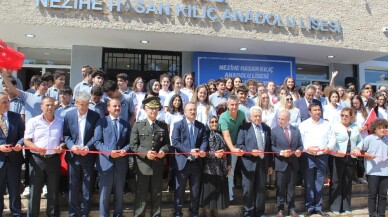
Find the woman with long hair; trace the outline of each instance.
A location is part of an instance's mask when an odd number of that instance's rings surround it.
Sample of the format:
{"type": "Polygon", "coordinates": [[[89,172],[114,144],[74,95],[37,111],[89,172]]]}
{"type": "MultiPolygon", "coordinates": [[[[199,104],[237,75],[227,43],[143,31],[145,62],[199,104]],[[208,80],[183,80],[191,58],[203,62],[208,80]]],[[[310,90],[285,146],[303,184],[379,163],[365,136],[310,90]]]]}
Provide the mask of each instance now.
{"type": "Polygon", "coordinates": [[[144,81],[142,77],[138,77],[134,80],[132,89],[136,97],[137,103],[136,109],[138,110],[142,104],[143,99],[144,101],[145,95],[145,86],[144,81]]]}
{"type": "Polygon", "coordinates": [[[208,90],[208,94],[209,96],[217,91],[216,82],[213,80],[209,80],[209,82],[207,84],[208,90]]]}
{"type": "Polygon", "coordinates": [[[218,122],[218,118],[215,116],[211,116],[208,125],[210,129],[209,138],[209,142],[208,151],[215,154],[208,154],[204,160],[204,164],[203,171],[201,192],[200,201],[200,206],[204,208],[204,213],[206,217],[210,217],[217,216],[217,210],[221,210],[227,208],[229,205],[228,179],[227,176],[231,169],[231,155],[224,155],[223,151],[227,150],[227,146],[222,136],[219,132],[218,122]]]}
{"type": "Polygon", "coordinates": [[[262,111],[262,122],[268,125],[271,129],[275,127],[277,122],[275,117],[276,115],[276,113],[274,107],[270,102],[268,93],[264,92],[265,93],[259,93],[257,100],[256,105],[261,107],[262,111]]]}
{"type": "Polygon", "coordinates": [[[160,77],[159,81],[161,85],[161,88],[159,92],[159,96],[167,97],[165,96],[167,95],[171,92],[169,88],[170,88],[170,84],[171,82],[170,78],[168,74],[164,73],[165,74],[160,75],[160,77]]]}
{"type": "Polygon", "coordinates": [[[194,81],[194,74],[192,73],[188,73],[183,76],[183,88],[180,90],[187,95],[189,99],[191,99],[195,90],[194,81]]]}
{"type": "Polygon", "coordinates": [[[276,94],[276,85],[274,81],[268,81],[266,88],[268,94],[270,98],[270,103],[274,105],[276,105],[279,101],[279,99],[276,94]]]}
{"type": "MultiPolygon", "coordinates": [[[[183,104],[181,96],[177,94],[174,94],[171,98],[171,99],[168,106],[167,111],[165,114],[165,121],[168,127],[170,140],[171,142],[171,137],[174,125],[176,123],[180,121],[184,118],[183,104]]],[[[175,174],[174,170],[172,166],[172,162],[174,157],[174,155],[170,155],[168,163],[169,164],[168,179],[168,185],[169,191],[174,191],[175,189],[175,174]]],[[[175,151],[172,147],[171,145],[170,147],[170,153],[174,153],[175,151]]]]}
{"type": "Polygon", "coordinates": [[[331,91],[330,90],[328,97],[329,100],[328,101],[327,105],[324,105],[323,108],[323,119],[329,121],[330,124],[336,124],[340,122],[341,121],[340,114],[341,109],[342,111],[342,107],[339,103],[339,94],[335,89],[331,91]]]}
{"type": "Polygon", "coordinates": [[[337,86],[336,89],[339,94],[339,102],[341,105],[348,99],[346,94],[345,92],[345,88],[342,86],[337,86]]]}
{"type": "MultiPolygon", "coordinates": [[[[363,140],[367,135],[368,137],[368,129],[365,123],[368,116],[368,112],[366,108],[363,103],[363,101],[360,95],[356,95],[352,97],[351,102],[351,107],[355,112],[356,113],[355,118],[355,123],[358,127],[360,134],[363,140]]],[[[360,156],[357,160],[357,182],[360,183],[367,183],[367,182],[364,178],[364,170],[365,172],[364,164],[364,158],[360,156]]]]}
{"type": "Polygon", "coordinates": [[[205,85],[199,85],[196,89],[192,98],[191,102],[195,103],[197,107],[197,115],[196,120],[197,120],[205,125],[209,122],[208,121],[209,117],[214,115],[215,116],[217,115],[216,112],[209,102],[209,98],[208,91],[205,85]]]}
{"type": "Polygon", "coordinates": [[[374,109],[378,118],[384,119],[386,120],[388,119],[388,115],[386,103],[387,100],[385,95],[382,93],[377,93],[376,96],[377,101],[377,105],[374,109]]]}
{"type": "Polygon", "coordinates": [[[183,104],[183,108],[189,101],[189,99],[187,95],[182,92],[181,93],[182,83],[182,79],[178,76],[174,76],[172,79],[172,85],[173,91],[166,96],[165,100],[163,105],[164,105],[166,111],[167,111],[170,104],[170,99],[171,101],[172,96],[177,94],[180,95],[183,104]]]}
{"type": "Polygon", "coordinates": [[[336,139],[336,143],[333,150],[333,157],[329,158],[330,174],[330,184],[329,193],[330,195],[329,199],[330,209],[336,216],[343,212],[350,215],[351,211],[351,198],[352,182],[356,167],[356,157],[350,155],[356,147],[357,148],[361,149],[363,142],[357,125],[355,123],[355,111],[348,107],[346,107],[341,110],[340,115],[341,119],[340,124],[332,125],[336,139]]]}
{"type": "Polygon", "coordinates": [[[226,91],[232,94],[234,88],[233,85],[233,78],[227,77],[225,79],[226,82],[225,83],[226,91]]]}
{"type": "Polygon", "coordinates": [[[293,77],[289,76],[287,77],[286,77],[283,83],[283,88],[284,86],[287,90],[292,96],[294,101],[295,101],[300,98],[300,97],[295,85],[295,81],[293,77]]]}
{"type": "MultiPolygon", "coordinates": [[[[300,113],[299,109],[294,106],[293,99],[290,93],[286,93],[285,95],[281,96],[280,100],[280,104],[277,110],[277,114],[281,111],[284,110],[288,110],[290,113],[290,122],[289,120],[290,125],[295,126],[293,127],[298,127],[301,122],[300,113]]],[[[278,115],[276,115],[277,118],[278,115]]],[[[275,118],[276,120],[278,119],[276,118],[275,118]]]]}
{"type": "Polygon", "coordinates": [[[236,90],[238,90],[236,89],[242,85],[242,79],[240,77],[236,77],[234,78],[233,79],[233,94],[237,94],[236,90]]]}

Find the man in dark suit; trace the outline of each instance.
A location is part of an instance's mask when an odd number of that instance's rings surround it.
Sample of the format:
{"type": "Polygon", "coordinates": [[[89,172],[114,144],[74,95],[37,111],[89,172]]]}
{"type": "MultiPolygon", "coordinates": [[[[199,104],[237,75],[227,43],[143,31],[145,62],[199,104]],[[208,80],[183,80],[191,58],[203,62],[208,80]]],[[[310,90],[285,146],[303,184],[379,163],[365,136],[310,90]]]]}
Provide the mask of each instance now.
{"type": "Polygon", "coordinates": [[[90,201],[92,194],[91,190],[92,190],[94,167],[96,158],[96,154],[87,154],[87,151],[91,150],[95,150],[93,137],[97,122],[100,118],[98,113],[88,109],[89,106],[90,94],[86,92],[79,92],[75,102],[77,109],[72,110],[67,112],[64,118],[64,123],[63,134],[66,145],[72,152],[66,152],[66,158],[69,168],[69,216],[88,216],[90,208],[90,201]],[[80,191],[82,196],[82,202],[80,203],[79,201],[80,191]]]}
{"type": "Polygon", "coordinates": [[[276,199],[278,212],[277,217],[281,217],[286,216],[284,209],[285,198],[287,198],[289,214],[292,217],[298,217],[299,215],[295,209],[295,188],[297,172],[299,171],[299,161],[298,157],[300,157],[303,146],[299,130],[289,124],[290,118],[290,112],[287,110],[281,110],[278,115],[278,126],[272,129],[271,131],[272,151],[279,153],[275,155],[276,188],[276,199]]]}
{"type": "Polygon", "coordinates": [[[250,117],[251,123],[246,123],[241,126],[238,135],[236,147],[246,152],[253,152],[249,154],[245,154],[241,157],[242,163],[242,175],[243,199],[243,213],[244,217],[248,217],[255,216],[259,217],[264,216],[265,208],[265,195],[267,174],[272,174],[273,154],[264,154],[263,152],[271,152],[271,129],[266,124],[262,123],[262,115],[261,108],[257,106],[250,107],[250,117]]]}
{"type": "Polygon", "coordinates": [[[23,142],[23,133],[25,127],[20,115],[16,113],[8,111],[10,105],[10,101],[7,94],[3,93],[0,93],[0,216],[3,216],[4,202],[4,191],[7,184],[9,195],[9,205],[12,216],[22,216],[21,211],[20,183],[21,179],[21,168],[23,161],[23,156],[21,151],[23,142]]]}
{"type": "Polygon", "coordinates": [[[189,179],[190,187],[190,216],[194,217],[198,217],[198,207],[200,192],[202,168],[202,158],[206,156],[206,150],[208,146],[208,137],[206,129],[203,124],[196,120],[196,104],[191,102],[185,105],[184,112],[185,118],[179,122],[175,123],[171,138],[173,147],[176,153],[172,163],[173,167],[176,171],[176,188],[174,197],[175,209],[175,217],[182,217],[182,210],[184,199],[185,188],[187,179],[189,179]]]}
{"type": "Polygon", "coordinates": [[[322,111],[322,106],[320,101],[316,99],[314,99],[315,94],[317,90],[315,86],[313,85],[307,85],[305,89],[305,97],[299,99],[294,102],[294,106],[298,108],[300,110],[300,114],[301,120],[302,122],[307,119],[310,118],[310,114],[308,108],[311,103],[319,104],[322,111]]]}
{"type": "Polygon", "coordinates": [[[132,151],[136,153],[139,152],[148,154],[140,154],[135,157],[135,172],[137,176],[137,183],[135,209],[135,217],[145,217],[146,200],[148,192],[150,192],[151,208],[151,216],[156,217],[161,217],[162,186],[163,170],[165,152],[168,152],[170,143],[167,124],[156,119],[159,110],[162,108],[159,97],[150,97],[143,100],[144,109],[147,115],[146,119],[135,123],[131,133],[131,137],[130,142],[132,151]]]}
{"type": "Polygon", "coordinates": [[[97,150],[104,153],[99,154],[96,163],[99,174],[100,206],[100,216],[109,217],[109,199],[113,187],[114,195],[114,217],[122,216],[123,210],[123,196],[126,173],[128,169],[128,156],[125,154],[130,151],[130,147],[129,143],[130,139],[130,126],[128,122],[120,118],[121,106],[119,99],[114,98],[109,100],[107,104],[107,108],[109,115],[98,120],[95,132],[95,146],[97,150]]]}

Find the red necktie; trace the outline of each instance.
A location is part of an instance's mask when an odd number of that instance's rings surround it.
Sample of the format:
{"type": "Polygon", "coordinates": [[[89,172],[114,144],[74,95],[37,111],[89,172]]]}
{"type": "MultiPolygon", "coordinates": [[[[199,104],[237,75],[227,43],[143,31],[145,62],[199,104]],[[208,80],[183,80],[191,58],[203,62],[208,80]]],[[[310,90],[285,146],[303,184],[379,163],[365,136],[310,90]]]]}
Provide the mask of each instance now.
{"type": "Polygon", "coordinates": [[[290,142],[290,137],[289,132],[287,126],[285,129],[284,127],[284,132],[287,140],[289,144],[290,142]]]}

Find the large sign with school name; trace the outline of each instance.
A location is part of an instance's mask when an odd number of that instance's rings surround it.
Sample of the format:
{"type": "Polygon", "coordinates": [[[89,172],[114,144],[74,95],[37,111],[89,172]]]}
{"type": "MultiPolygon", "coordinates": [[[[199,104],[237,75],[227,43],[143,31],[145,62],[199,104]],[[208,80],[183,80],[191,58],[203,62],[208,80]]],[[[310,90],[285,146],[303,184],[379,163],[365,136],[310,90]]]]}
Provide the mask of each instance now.
{"type": "Polygon", "coordinates": [[[193,54],[193,71],[195,74],[195,81],[197,85],[206,83],[211,79],[215,80],[219,78],[230,77],[240,77],[243,82],[252,79],[266,83],[269,81],[273,81],[277,84],[282,84],[286,76],[291,76],[295,78],[295,58],[293,57],[270,56],[262,55],[251,55],[229,54],[211,53],[197,52],[193,54]]]}
{"type": "Polygon", "coordinates": [[[309,15],[298,17],[286,15],[282,15],[275,13],[265,13],[260,11],[252,10],[242,11],[230,7],[229,2],[232,0],[203,0],[183,1],[179,4],[170,4],[167,0],[163,1],[159,1],[129,0],[51,0],[36,0],[36,7],[52,9],[63,9],[83,11],[94,11],[103,13],[104,10],[108,10],[113,13],[125,13],[129,15],[138,14],[146,14],[171,17],[183,17],[195,19],[203,19],[212,22],[236,22],[244,24],[263,25],[276,26],[280,28],[287,28],[294,29],[298,28],[306,30],[312,30],[324,32],[329,32],[337,34],[342,31],[340,18],[336,19],[328,19],[316,18],[309,15]]]}

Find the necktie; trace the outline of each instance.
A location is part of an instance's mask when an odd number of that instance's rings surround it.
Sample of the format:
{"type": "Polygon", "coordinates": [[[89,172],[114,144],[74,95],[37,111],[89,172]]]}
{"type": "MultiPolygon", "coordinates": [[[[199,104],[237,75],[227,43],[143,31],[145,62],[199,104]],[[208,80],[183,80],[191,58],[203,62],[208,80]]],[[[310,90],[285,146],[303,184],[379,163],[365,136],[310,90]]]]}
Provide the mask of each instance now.
{"type": "Polygon", "coordinates": [[[290,137],[289,132],[287,126],[285,129],[284,127],[284,132],[287,140],[289,144],[290,142],[290,137]]]}
{"type": "Polygon", "coordinates": [[[116,139],[117,141],[118,139],[118,134],[117,123],[117,119],[113,119],[113,126],[116,139]]]}
{"type": "MultiPolygon", "coordinates": [[[[257,138],[258,150],[263,151],[264,151],[263,139],[260,128],[261,127],[257,126],[257,138]]],[[[262,153],[258,156],[262,159],[264,158],[264,154],[262,153]]]]}
{"type": "Polygon", "coordinates": [[[195,148],[194,132],[194,128],[193,123],[191,123],[189,124],[190,144],[191,148],[195,148]]]}
{"type": "Polygon", "coordinates": [[[5,122],[3,118],[4,116],[2,113],[0,116],[0,125],[1,129],[3,132],[3,133],[5,136],[6,138],[8,135],[8,130],[5,122]]]}
{"type": "Polygon", "coordinates": [[[156,131],[155,130],[155,123],[153,122],[152,121],[151,126],[152,132],[156,131]]]}

